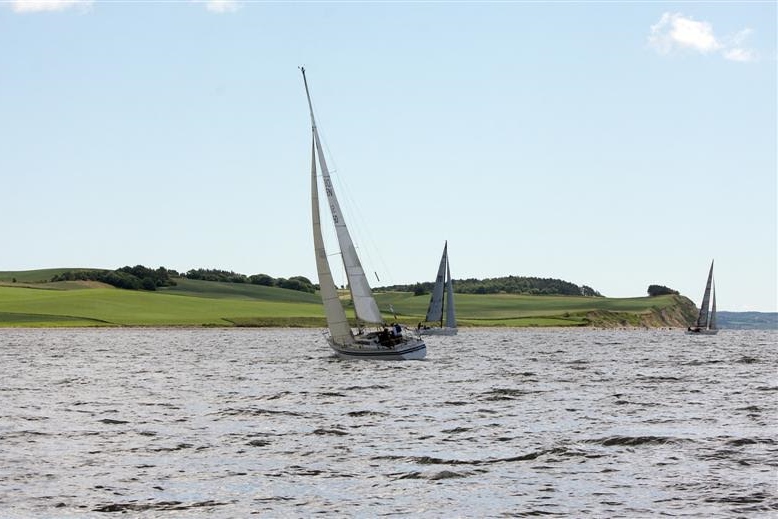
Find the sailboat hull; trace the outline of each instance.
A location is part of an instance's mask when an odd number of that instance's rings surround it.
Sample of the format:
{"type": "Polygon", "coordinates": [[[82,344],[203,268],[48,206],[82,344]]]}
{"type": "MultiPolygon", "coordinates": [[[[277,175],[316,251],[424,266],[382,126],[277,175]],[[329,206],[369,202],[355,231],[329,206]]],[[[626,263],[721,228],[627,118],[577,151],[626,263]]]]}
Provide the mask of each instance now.
{"type": "Polygon", "coordinates": [[[328,338],[328,344],[337,354],[340,358],[359,359],[388,360],[421,360],[425,358],[426,354],[426,346],[423,340],[419,339],[407,339],[399,344],[390,346],[386,346],[374,341],[368,340],[358,340],[354,344],[348,345],[343,345],[337,344],[330,338],[328,338]]]}
{"type": "Polygon", "coordinates": [[[425,336],[452,336],[457,335],[459,329],[452,327],[431,327],[429,328],[423,328],[419,329],[419,334],[425,336]]]}
{"type": "Polygon", "coordinates": [[[703,329],[698,331],[694,330],[687,330],[686,333],[688,335],[715,335],[718,333],[718,329],[703,329]]]}

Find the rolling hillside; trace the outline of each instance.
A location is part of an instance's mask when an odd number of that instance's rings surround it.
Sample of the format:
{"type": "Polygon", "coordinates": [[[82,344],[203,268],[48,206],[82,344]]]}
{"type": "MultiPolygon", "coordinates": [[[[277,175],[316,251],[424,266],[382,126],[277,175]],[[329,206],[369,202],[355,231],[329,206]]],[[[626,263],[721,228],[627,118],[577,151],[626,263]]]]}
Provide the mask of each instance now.
{"type": "MultiPolygon", "coordinates": [[[[0,272],[0,326],[326,326],[319,295],[265,286],[184,279],[176,279],[177,285],[150,292],[118,289],[97,282],[83,281],[44,282],[57,274],[70,268],[20,272],[0,272]]],[[[620,299],[600,297],[456,294],[456,302],[459,326],[684,326],[697,315],[693,303],[682,296],[641,297],[620,299]]],[[[389,310],[390,305],[396,310],[398,321],[413,326],[422,319],[428,304],[428,296],[416,296],[408,292],[384,292],[375,296],[388,322],[395,319],[389,310]]]]}

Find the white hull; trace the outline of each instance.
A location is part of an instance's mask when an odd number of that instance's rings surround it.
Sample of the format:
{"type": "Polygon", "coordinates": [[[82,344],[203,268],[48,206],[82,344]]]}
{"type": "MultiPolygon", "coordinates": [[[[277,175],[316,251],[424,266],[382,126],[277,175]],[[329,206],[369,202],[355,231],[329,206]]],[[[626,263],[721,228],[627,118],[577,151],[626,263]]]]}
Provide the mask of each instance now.
{"type": "Polygon", "coordinates": [[[688,335],[715,335],[718,333],[718,329],[700,329],[702,330],[695,331],[691,330],[687,330],[686,333],[688,335]]]}
{"type": "Polygon", "coordinates": [[[382,344],[377,341],[375,334],[356,335],[356,342],[350,345],[337,344],[329,337],[328,344],[341,358],[358,359],[389,360],[420,360],[426,357],[426,345],[422,339],[404,337],[393,344],[382,344]]]}
{"type": "Polygon", "coordinates": [[[420,335],[433,336],[452,336],[457,335],[458,329],[454,327],[431,327],[429,328],[422,328],[418,330],[420,335]]]}

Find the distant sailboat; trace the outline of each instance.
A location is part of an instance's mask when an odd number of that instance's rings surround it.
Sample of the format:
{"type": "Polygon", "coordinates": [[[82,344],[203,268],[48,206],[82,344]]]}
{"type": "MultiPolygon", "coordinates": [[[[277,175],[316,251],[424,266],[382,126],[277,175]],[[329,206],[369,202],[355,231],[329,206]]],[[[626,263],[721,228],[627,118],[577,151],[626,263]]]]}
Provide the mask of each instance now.
{"type": "Polygon", "coordinates": [[[698,317],[695,325],[687,328],[687,334],[696,335],[714,335],[718,333],[716,318],[716,303],[715,286],[713,276],[713,261],[712,261],[698,317]]]}
{"type": "Polygon", "coordinates": [[[422,335],[444,335],[448,336],[457,334],[457,327],[452,283],[447,251],[447,242],[445,242],[444,248],[427,312],[424,323],[419,323],[419,330],[422,335]],[[444,320],[444,310],[445,312],[445,323],[444,320]],[[426,323],[435,323],[431,325],[426,323]]]}
{"type": "Polygon", "coordinates": [[[426,345],[419,336],[410,335],[398,324],[392,325],[391,329],[386,327],[361,264],[335,194],[323,152],[315,120],[304,68],[301,67],[310,112],[312,127],[311,190],[313,237],[320,292],[329,329],[328,344],[342,358],[401,360],[417,360],[426,357],[426,345]],[[341,257],[344,265],[356,316],[358,330],[355,334],[349,323],[335,285],[329,264],[322,234],[319,205],[316,161],[317,157],[329,207],[336,231],[341,257]],[[364,325],[372,325],[373,331],[365,330],[364,325]]]}

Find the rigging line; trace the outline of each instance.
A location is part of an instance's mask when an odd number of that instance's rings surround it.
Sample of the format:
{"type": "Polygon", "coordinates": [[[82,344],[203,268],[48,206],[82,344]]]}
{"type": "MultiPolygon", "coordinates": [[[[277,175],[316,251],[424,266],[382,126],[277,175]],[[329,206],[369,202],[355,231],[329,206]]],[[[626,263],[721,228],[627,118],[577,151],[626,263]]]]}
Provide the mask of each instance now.
{"type": "MultiPolygon", "coordinates": [[[[349,230],[356,250],[360,253],[360,260],[363,265],[374,266],[378,264],[382,267],[383,272],[388,273],[390,278],[392,277],[380,251],[372,237],[372,233],[366,231],[365,219],[356,198],[346,182],[346,176],[340,174],[333,168],[328,168],[332,180],[336,185],[336,191],[340,194],[341,210],[345,219],[349,226],[349,230]],[[379,260],[374,260],[377,255],[379,260]]],[[[330,163],[335,163],[323,137],[320,131],[320,139],[330,163]]]]}
{"type": "MultiPolygon", "coordinates": [[[[326,133],[322,128],[321,122],[323,119],[315,104],[308,97],[311,104],[311,112],[317,115],[316,131],[321,149],[327,159],[328,165],[326,172],[322,171],[318,176],[323,179],[325,173],[329,175],[331,181],[339,186],[334,190],[338,193],[347,192],[346,187],[337,173],[337,164],[327,142],[326,133]]],[[[338,242],[338,247],[325,246],[325,249],[339,249],[339,241],[337,238],[337,232],[334,226],[328,226],[329,230],[327,239],[325,243],[331,245],[338,242]]],[[[348,198],[345,208],[342,197],[338,197],[341,207],[341,215],[347,223],[352,220],[351,215],[352,211],[348,205],[348,198]]],[[[350,286],[346,266],[343,262],[340,262],[342,269],[338,269],[341,276],[341,286],[350,286]]],[[[358,250],[359,248],[354,239],[354,231],[351,224],[349,229],[353,245],[358,250]]],[[[330,213],[330,219],[333,217],[330,213]]]]}
{"type": "Polygon", "coordinates": [[[339,199],[343,216],[348,224],[354,247],[359,252],[362,265],[374,266],[378,265],[384,274],[391,281],[394,277],[376,243],[371,232],[367,231],[364,217],[356,200],[346,182],[347,178],[339,173],[337,163],[328,145],[326,133],[322,128],[328,126],[321,121],[326,122],[326,118],[322,118],[320,112],[316,108],[316,104],[312,102],[314,112],[317,116],[317,130],[320,142],[327,158],[328,166],[328,172],[332,181],[336,184],[336,192],[340,194],[339,199]],[[375,256],[379,257],[377,262],[375,256]]]}
{"type": "Polygon", "coordinates": [[[388,267],[380,248],[377,244],[374,237],[375,233],[366,231],[367,227],[363,213],[359,205],[345,181],[347,179],[342,175],[337,175],[337,181],[340,188],[339,192],[344,193],[345,205],[347,213],[345,216],[350,223],[349,228],[353,229],[352,236],[354,238],[355,247],[360,253],[360,257],[363,261],[363,267],[366,266],[374,267],[379,266],[383,273],[385,278],[393,279],[392,273],[388,267]]]}

